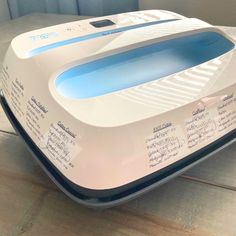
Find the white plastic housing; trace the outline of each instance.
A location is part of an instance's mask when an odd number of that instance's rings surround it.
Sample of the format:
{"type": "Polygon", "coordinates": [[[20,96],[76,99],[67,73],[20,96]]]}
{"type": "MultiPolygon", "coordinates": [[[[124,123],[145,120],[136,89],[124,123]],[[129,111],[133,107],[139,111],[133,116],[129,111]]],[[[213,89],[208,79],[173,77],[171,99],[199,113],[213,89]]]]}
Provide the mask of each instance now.
{"type": "MultiPolygon", "coordinates": [[[[163,77],[114,91],[84,98],[71,98],[60,93],[56,85],[58,77],[63,73],[71,68],[121,53],[178,38],[185,37],[204,32],[215,32],[221,35],[234,44],[234,41],[218,29],[198,19],[189,19],[174,13],[156,10],[150,10],[123,14],[62,24],[30,32],[20,35],[13,40],[7,52],[3,66],[3,94],[9,106],[20,123],[35,143],[64,176],[77,185],[88,189],[101,190],[120,187],[157,171],[183,158],[213,142],[236,128],[236,82],[235,75],[236,55],[234,47],[221,55],[205,62],[163,77]],[[108,19],[115,24],[97,28],[89,23],[108,19]]],[[[141,65],[143,71],[150,70],[149,63],[141,65]]],[[[119,75],[119,70],[114,72],[114,76],[119,75]]],[[[137,71],[132,71],[133,77],[137,71]]]]}

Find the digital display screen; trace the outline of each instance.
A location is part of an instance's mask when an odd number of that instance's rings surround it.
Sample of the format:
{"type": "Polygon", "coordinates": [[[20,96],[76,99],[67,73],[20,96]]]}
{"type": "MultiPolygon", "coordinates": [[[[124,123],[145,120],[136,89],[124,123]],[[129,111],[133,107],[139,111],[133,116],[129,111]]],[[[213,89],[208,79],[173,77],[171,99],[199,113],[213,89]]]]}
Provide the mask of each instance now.
{"type": "Polygon", "coordinates": [[[90,23],[91,25],[97,28],[100,28],[113,25],[116,24],[110,20],[106,19],[104,20],[97,21],[91,22],[90,23]]]}

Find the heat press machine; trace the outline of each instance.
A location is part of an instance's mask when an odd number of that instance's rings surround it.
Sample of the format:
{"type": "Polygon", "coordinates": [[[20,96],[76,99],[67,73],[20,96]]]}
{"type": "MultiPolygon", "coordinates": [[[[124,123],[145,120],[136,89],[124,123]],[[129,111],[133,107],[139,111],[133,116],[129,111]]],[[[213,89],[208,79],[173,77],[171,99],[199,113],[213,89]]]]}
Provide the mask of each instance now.
{"type": "Polygon", "coordinates": [[[131,199],[166,182],[234,141],[236,136],[236,58],[235,41],[216,27],[198,19],[185,17],[175,13],[161,10],[148,10],[101,17],[57,25],[21,34],[12,40],[4,60],[1,99],[2,105],[9,119],[35,158],[50,177],[65,193],[78,202],[89,207],[110,207],[131,199]]]}

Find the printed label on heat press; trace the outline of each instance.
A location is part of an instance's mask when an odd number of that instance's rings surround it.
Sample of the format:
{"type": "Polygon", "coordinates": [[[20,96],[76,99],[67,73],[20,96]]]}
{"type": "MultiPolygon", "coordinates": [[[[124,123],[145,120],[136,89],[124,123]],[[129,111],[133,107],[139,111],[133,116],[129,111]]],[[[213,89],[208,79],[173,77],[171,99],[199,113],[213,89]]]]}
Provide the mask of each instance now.
{"type": "Polygon", "coordinates": [[[181,125],[174,125],[171,123],[166,123],[154,128],[153,134],[146,139],[146,146],[148,153],[149,163],[149,167],[159,166],[161,168],[168,165],[181,158],[190,154],[193,147],[196,151],[200,146],[209,144],[233,129],[236,127],[236,98],[233,92],[229,95],[207,98],[205,102],[200,101],[192,112],[191,116],[184,120],[183,129],[181,125]],[[185,135],[183,134],[185,130],[185,135]]]}
{"type": "Polygon", "coordinates": [[[0,83],[0,89],[2,89],[4,93],[4,96],[8,97],[9,99],[10,95],[9,85],[8,81],[10,80],[10,76],[8,70],[9,69],[7,65],[5,66],[3,66],[2,71],[2,83],[0,83]]]}
{"type": "Polygon", "coordinates": [[[59,121],[50,125],[47,133],[43,132],[43,125],[45,124],[45,120],[49,119],[48,115],[49,111],[48,107],[35,95],[30,96],[28,97],[25,93],[25,89],[24,85],[21,80],[17,78],[13,79],[9,76],[7,68],[3,68],[3,86],[4,94],[9,100],[12,107],[11,107],[15,115],[20,119],[22,119],[22,124],[24,124],[34,142],[36,143],[50,160],[63,169],[73,168],[72,159],[80,152],[80,148],[76,143],[76,134],[73,133],[70,128],[66,127],[63,122],[59,121]]]}
{"type": "Polygon", "coordinates": [[[204,108],[193,111],[193,115],[192,117],[185,120],[185,125],[187,136],[187,144],[188,148],[191,148],[196,146],[210,139],[215,136],[216,132],[216,124],[210,110],[206,110],[205,106],[204,108]]]}
{"type": "Polygon", "coordinates": [[[77,135],[75,134],[67,127],[60,121],[59,122],[52,124],[51,125],[48,132],[43,136],[43,139],[40,145],[41,148],[47,151],[47,153],[52,161],[59,165],[61,168],[66,169],[69,167],[73,168],[74,167],[72,163],[73,158],[81,151],[80,147],[76,144],[76,137],[77,135]]]}
{"type": "Polygon", "coordinates": [[[221,99],[216,100],[215,104],[209,106],[211,107],[204,106],[193,111],[193,116],[185,120],[185,127],[187,135],[187,139],[188,147],[192,148],[202,143],[212,141],[228,132],[229,130],[234,128],[236,123],[236,99],[233,93],[226,96],[218,97],[221,99]]]}
{"type": "Polygon", "coordinates": [[[7,76],[7,72],[5,71],[4,75],[5,79],[3,79],[3,88],[4,93],[10,100],[14,110],[15,110],[16,114],[21,118],[22,116],[23,118],[25,114],[22,108],[23,107],[22,102],[24,98],[24,87],[20,80],[17,78],[16,78],[13,80],[5,82],[4,80],[6,80],[7,76]],[[10,84],[10,89],[9,87],[10,84]]]}
{"type": "Polygon", "coordinates": [[[224,132],[228,130],[229,128],[234,127],[236,126],[236,98],[234,94],[233,93],[230,95],[226,96],[221,104],[217,106],[217,109],[218,115],[216,119],[217,124],[218,132],[224,132]]]}
{"type": "Polygon", "coordinates": [[[179,153],[184,146],[185,142],[183,135],[179,126],[174,125],[171,123],[166,123],[154,128],[153,133],[153,134],[146,139],[146,142],[149,160],[149,167],[154,167],[162,163],[169,161],[175,160],[175,159],[179,154],[179,153]]]}
{"type": "Polygon", "coordinates": [[[26,117],[25,115],[26,124],[30,131],[34,134],[35,138],[37,138],[37,142],[42,140],[41,139],[43,138],[43,134],[41,132],[41,124],[45,118],[48,112],[48,110],[45,106],[40,103],[38,99],[33,96],[27,101],[26,108],[26,117]]]}

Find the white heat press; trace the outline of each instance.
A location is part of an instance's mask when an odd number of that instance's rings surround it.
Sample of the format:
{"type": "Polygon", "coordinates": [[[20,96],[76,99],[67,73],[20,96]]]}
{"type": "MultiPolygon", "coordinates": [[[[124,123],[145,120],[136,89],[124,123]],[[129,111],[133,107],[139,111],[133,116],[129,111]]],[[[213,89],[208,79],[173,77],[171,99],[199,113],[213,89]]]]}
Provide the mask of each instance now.
{"type": "Polygon", "coordinates": [[[7,52],[3,66],[2,90],[1,99],[3,108],[17,131],[46,172],[65,193],[78,202],[91,207],[109,207],[130,199],[167,181],[235,140],[236,134],[236,60],[235,41],[217,28],[198,19],[184,17],[175,13],[159,10],[150,10],[121,14],[67,23],[24,33],[13,39],[7,52]]]}

